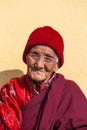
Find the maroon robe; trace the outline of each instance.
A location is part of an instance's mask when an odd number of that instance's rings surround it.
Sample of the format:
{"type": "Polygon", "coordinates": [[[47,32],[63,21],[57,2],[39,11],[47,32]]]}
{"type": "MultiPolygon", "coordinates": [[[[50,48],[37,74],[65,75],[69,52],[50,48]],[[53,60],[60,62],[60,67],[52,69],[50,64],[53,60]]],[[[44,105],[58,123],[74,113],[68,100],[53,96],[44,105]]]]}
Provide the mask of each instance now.
{"type": "Polygon", "coordinates": [[[87,130],[87,100],[82,92],[78,86],[72,81],[65,79],[63,75],[57,74],[59,75],[54,76],[54,79],[49,81],[50,86],[39,94],[40,95],[34,96],[31,100],[31,93],[30,89],[31,87],[29,83],[27,75],[25,75],[19,78],[15,78],[11,80],[1,88],[0,93],[0,130],[48,130],[75,130],[73,129],[80,130],[87,130]],[[21,126],[22,123],[22,128],[21,126]]]}
{"type": "Polygon", "coordinates": [[[62,75],[58,74],[54,79],[52,83],[49,87],[49,88],[42,92],[31,100],[30,102],[26,104],[22,110],[23,112],[23,122],[21,130],[87,130],[87,102],[86,98],[80,89],[77,84],[72,81],[68,80],[65,79],[62,75]]]}

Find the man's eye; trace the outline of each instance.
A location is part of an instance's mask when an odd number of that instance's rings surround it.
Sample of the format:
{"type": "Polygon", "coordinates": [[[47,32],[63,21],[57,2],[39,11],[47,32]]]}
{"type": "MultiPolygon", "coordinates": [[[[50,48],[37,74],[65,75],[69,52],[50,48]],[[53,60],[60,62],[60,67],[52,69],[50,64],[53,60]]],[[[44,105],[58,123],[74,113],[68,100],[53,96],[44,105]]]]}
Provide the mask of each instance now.
{"type": "Polygon", "coordinates": [[[49,57],[45,57],[45,61],[48,62],[52,62],[53,59],[49,57]]]}
{"type": "Polygon", "coordinates": [[[32,53],[29,55],[34,58],[38,58],[38,54],[32,53]]]}
{"type": "Polygon", "coordinates": [[[31,56],[38,56],[36,54],[32,53],[31,56]]]}

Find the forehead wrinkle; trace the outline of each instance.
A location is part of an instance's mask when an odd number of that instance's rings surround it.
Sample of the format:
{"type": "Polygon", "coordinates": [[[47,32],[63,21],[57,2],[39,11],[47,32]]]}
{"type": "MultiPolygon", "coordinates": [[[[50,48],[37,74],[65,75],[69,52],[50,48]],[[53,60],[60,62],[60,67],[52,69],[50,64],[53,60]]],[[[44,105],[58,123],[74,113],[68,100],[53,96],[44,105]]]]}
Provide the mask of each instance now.
{"type": "Polygon", "coordinates": [[[55,56],[55,54],[54,50],[47,46],[39,45],[37,46],[32,47],[30,51],[28,52],[35,51],[36,51],[41,54],[46,55],[53,57],[55,56]]]}

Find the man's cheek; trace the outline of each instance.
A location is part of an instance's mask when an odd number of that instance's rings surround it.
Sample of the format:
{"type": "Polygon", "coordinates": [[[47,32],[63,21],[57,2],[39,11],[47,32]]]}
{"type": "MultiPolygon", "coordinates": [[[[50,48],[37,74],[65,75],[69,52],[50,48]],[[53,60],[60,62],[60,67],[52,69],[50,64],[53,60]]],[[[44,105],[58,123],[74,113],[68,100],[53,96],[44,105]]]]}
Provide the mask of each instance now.
{"type": "Polygon", "coordinates": [[[32,67],[33,66],[32,62],[28,61],[27,64],[28,67],[32,67]]]}

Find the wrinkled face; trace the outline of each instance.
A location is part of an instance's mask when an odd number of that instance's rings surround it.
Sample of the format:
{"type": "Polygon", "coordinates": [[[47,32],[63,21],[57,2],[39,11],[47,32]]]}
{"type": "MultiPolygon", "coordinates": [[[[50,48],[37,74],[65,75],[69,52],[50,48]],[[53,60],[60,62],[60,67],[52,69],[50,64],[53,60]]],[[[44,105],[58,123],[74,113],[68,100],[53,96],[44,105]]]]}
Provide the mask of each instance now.
{"type": "Polygon", "coordinates": [[[33,80],[37,82],[45,82],[50,78],[52,73],[56,71],[57,71],[58,67],[56,59],[56,56],[53,50],[49,47],[41,45],[36,45],[38,46],[35,46],[32,48],[31,49],[26,57],[27,67],[27,72],[29,77],[33,80]]]}

